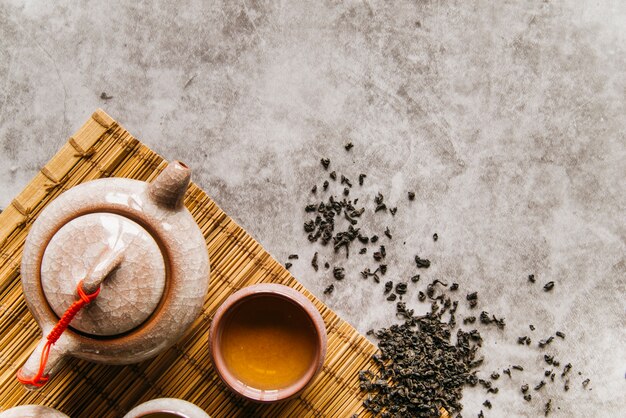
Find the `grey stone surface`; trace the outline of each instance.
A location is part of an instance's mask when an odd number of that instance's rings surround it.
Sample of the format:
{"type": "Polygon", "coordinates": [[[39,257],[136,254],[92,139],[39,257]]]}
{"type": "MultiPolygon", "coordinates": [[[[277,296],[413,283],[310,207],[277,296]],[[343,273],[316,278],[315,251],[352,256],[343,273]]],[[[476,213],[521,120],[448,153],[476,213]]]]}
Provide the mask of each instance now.
{"type": "MultiPolygon", "coordinates": [[[[139,138],[168,159],[181,159],[194,168],[194,179],[282,263],[291,252],[301,255],[290,271],[361,332],[393,322],[393,304],[383,300],[382,288],[358,278],[358,271],[372,262],[370,255],[348,259],[322,248],[323,258],[347,268],[348,274],[330,297],[321,292],[333,280],[323,269],[316,275],[308,264],[315,249],[302,233],[303,205],[314,200],[307,191],[324,177],[318,159],[330,156],[333,168],[354,180],[361,171],[368,174],[364,187],[353,190],[370,207],[377,190],[398,206],[398,215],[376,214],[363,221],[364,228],[380,233],[388,224],[394,236],[387,244],[389,277],[409,278],[415,268],[410,258],[418,252],[434,262],[422,280],[437,278],[460,283],[460,296],[471,290],[479,291],[479,309],[507,317],[507,329],[484,331],[484,374],[519,362],[526,370],[498,380],[500,394],[487,396],[479,388],[465,390],[463,417],[474,416],[483,408],[487,416],[539,416],[547,399],[553,399],[554,416],[612,416],[626,409],[625,252],[626,176],[626,3],[621,1],[427,2],[267,2],[249,0],[216,2],[182,1],[139,5],[134,2],[0,2],[0,207],[5,207],[97,106],[103,108],[139,138]],[[516,337],[529,334],[535,342],[559,330],[567,333],[564,341],[557,339],[546,351],[574,365],[570,392],[564,393],[560,377],[525,402],[518,389],[522,383],[537,384],[543,369],[541,349],[517,346],[516,337]],[[557,285],[551,293],[542,292],[541,286],[552,279],[557,285]],[[493,399],[492,411],[480,406],[485,398],[493,399]],[[356,146],[349,154],[341,147],[349,140],[356,146]],[[408,189],[417,193],[414,203],[405,199],[408,189]],[[588,391],[580,386],[585,376],[592,380],[588,391]],[[534,286],[525,279],[532,272],[538,279],[534,286]],[[102,91],[113,98],[100,99],[102,91]]],[[[412,288],[405,299],[422,311],[412,288]]]]}

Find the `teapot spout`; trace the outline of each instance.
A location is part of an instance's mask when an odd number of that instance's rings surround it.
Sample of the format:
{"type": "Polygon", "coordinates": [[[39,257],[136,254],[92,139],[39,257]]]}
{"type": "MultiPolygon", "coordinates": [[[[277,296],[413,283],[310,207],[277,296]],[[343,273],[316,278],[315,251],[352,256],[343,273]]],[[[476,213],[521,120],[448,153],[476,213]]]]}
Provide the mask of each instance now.
{"type": "Polygon", "coordinates": [[[148,195],[157,205],[171,209],[180,209],[183,205],[184,196],[190,182],[191,175],[191,171],[184,163],[177,161],[172,161],[148,187],[148,195]]]}

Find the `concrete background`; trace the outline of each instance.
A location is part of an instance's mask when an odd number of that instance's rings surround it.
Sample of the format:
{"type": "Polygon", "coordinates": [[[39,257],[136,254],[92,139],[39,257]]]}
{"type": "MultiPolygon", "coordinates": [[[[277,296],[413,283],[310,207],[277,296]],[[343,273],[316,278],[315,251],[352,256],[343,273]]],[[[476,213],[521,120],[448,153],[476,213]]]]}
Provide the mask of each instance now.
{"type": "MultiPolygon", "coordinates": [[[[301,255],[290,271],[360,331],[393,323],[393,304],[384,300],[381,287],[360,279],[357,272],[372,264],[371,255],[344,259],[308,243],[302,229],[311,186],[325,179],[318,159],[329,156],[335,169],[354,180],[361,171],[368,174],[365,186],[352,192],[371,208],[374,194],[381,190],[399,208],[396,217],[380,213],[363,220],[364,229],[379,233],[389,225],[395,238],[386,243],[391,278],[407,278],[414,273],[413,255],[419,253],[434,262],[422,281],[439,278],[460,283],[460,296],[477,289],[480,308],[507,318],[505,331],[485,330],[483,375],[517,362],[527,370],[499,380],[500,394],[487,396],[480,388],[465,390],[463,417],[474,416],[483,408],[486,416],[539,416],[547,399],[553,399],[554,416],[617,416],[626,409],[625,253],[626,175],[626,2],[536,1],[512,2],[436,1],[384,2],[380,1],[272,2],[242,0],[217,2],[188,1],[144,3],[87,1],[0,1],[0,207],[5,207],[96,107],[102,107],[135,135],[168,159],[181,159],[193,167],[195,180],[282,263],[291,252],[301,255]],[[565,341],[556,340],[547,351],[574,365],[570,392],[564,393],[561,379],[533,395],[532,403],[523,402],[519,388],[522,383],[537,384],[543,369],[541,349],[517,346],[516,337],[529,334],[535,342],[559,329],[567,334],[565,341]],[[323,269],[315,275],[308,262],[315,250],[335,265],[344,265],[349,273],[330,297],[321,292],[333,280],[323,269]],[[540,289],[549,279],[557,284],[550,294],[540,289]],[[349,154],[341,147],[350,140],[356,145],[349,154]],[[488,397],[495,406],[490,411],[480,405],[488,397]],[[408,189],[417,193],[414,203],[405,199],[408,189]],[[538,277],[534,286],[525,279],[532,272],[538,277]],[[587,391],[580,386],[585,377],[592,379],[587,391]],[[102,91],[113,97],[100,99],[102,91]]],[[[423,311],[412,286],[406,298],[411,306],[423,311]]]]}

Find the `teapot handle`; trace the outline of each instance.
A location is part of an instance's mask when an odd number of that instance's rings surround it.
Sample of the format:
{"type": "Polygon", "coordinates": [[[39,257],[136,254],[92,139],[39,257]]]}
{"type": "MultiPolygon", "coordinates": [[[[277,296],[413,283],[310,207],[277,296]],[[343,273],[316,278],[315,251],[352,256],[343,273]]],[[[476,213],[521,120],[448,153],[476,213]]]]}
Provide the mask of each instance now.
{"type": "MultiPolygon", "coordinates": [[[[49,378],[61,367],[65,360],[67,355],[72,352],[75,344],[72,337],[66,334],[62,334],[55,344],[51,345],[42,375],[49,378]]],[[[22,381],[35,381],[39,380],[37,375],[39,372],[42,359],[42,354],[47,342],[46,336],[50,331],[50,329],[44,330],[44,335],[26,362],[18,372],[18,378],[22,381]]],[[[41,385],[25,383],[24,385],[27,389],[32,390],[40,389],[41,385]]]]}

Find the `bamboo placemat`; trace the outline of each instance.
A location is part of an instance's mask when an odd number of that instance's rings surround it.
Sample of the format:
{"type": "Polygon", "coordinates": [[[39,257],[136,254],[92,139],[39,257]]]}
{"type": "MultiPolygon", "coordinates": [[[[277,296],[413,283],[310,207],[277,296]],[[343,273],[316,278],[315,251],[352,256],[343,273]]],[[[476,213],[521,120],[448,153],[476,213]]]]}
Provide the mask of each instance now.
{"type": "Polygon", "coordinates": [[[247,416],[296,417],[317,416],[340,417],[358,414],[365,417],[361,404],[365,395],[359,390],[358,371],[372,366],[369,360],[376,349],[371,343],[309,292],[257,242],[220,209],[201,189],[192,183],[186,195],[185,203],[203,232],[208,247],[211,266],[211,282],[202,313],[182,339],[173,347],[152,360],[128,366],[107,366],[71,359],[43,389],[37,392],[28,392],[16,381],[15,374],[30,354],[41,337],[41,331],[26,307],[21,288],[19,269],[24,241],[32,223],[44,207],[63,192],[77,184],[101,177],[122,177],[151,181],[168,163],[132,136],[102,110],[98,110],[44,167],[0,216],[0,411],[17,405],[36,404],[51,406],[73,417],[108,417],[121,416],[137,404],[157,397],[177,397],[193,402],[214,417],[247,416]],[[229,392],[213,370],[208,353],[208,332],[213,313],[231,293],[246,286],[261,282],[283,283],[305,294],[319,309],[326,323],[328,334],[328,352],[322,371],[311,385],[297,399],[273,405],[258,405],[241,400],[229,392]]]}

